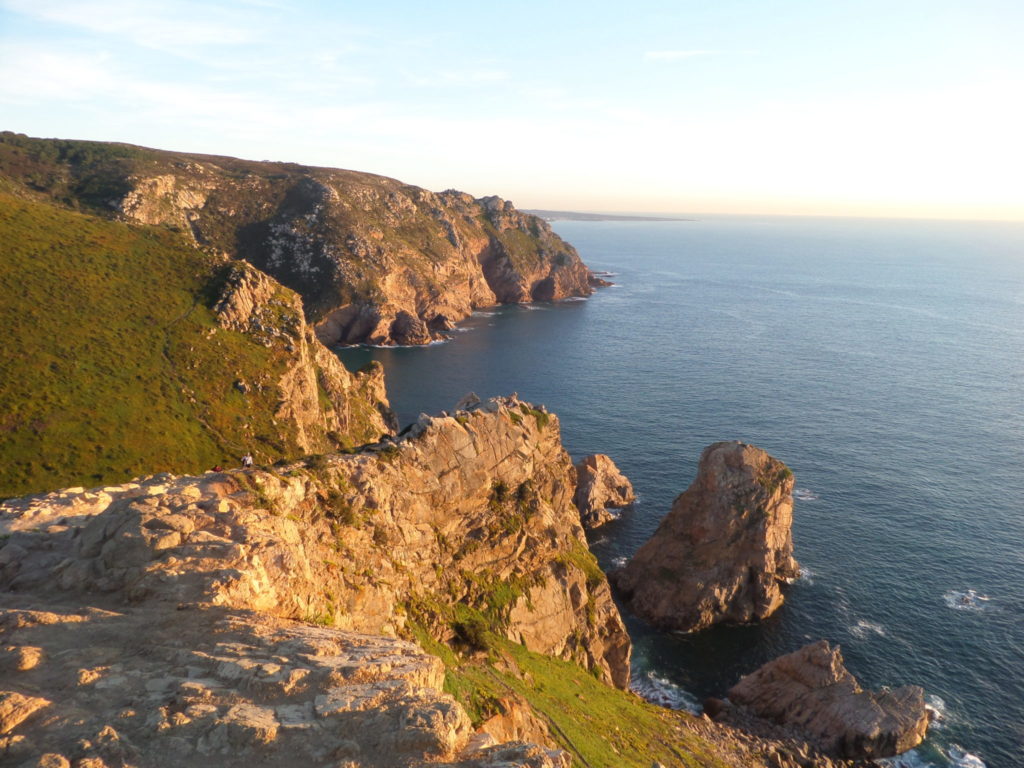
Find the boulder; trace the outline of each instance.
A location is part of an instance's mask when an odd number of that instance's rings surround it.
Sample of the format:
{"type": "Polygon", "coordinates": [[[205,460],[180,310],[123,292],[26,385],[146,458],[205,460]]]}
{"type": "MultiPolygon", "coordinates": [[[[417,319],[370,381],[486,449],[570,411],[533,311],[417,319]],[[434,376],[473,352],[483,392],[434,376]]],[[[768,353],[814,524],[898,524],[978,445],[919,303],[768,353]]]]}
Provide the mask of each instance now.
{"type": "Polygon", "coordinates": [[[720,442],[703,450],[695,481],[675,502],[651,539],[643,545],[625,567],[609,576],[635,613],[660,628],[678,631],[697,631],[719,622],[744,623],[767,618],[784,602],[780,584],[799,575],[791,538],[793,474],[787,466],[757,447],[737,442],[720,442]]]}
{"type": "Polygon", "coordinates": [[[575,465],[576,477],[576,488],[573,500],[580,513],[582,524],[589,529],[593,529],[615,518],[608,508],[619,508],[627,506],[635,501],[635,495],[631,483],[620,471],[609,456],[602,454],[593,454],[585,457],[575,465]]]}
{"type": "Polygon", "coordinates": [[[742,678],[727,694],[733,704],[744,706],[757,715],[801,730],[826,753],[848,759],[889,757],[915,747],[924,739],[929,721],[922,688],[913,685],[877,692],[863,691],[854,677],[845,667],[839,647],[832,648],[827,641],[821,640],[767,663],[751,674],[742,678]]]}

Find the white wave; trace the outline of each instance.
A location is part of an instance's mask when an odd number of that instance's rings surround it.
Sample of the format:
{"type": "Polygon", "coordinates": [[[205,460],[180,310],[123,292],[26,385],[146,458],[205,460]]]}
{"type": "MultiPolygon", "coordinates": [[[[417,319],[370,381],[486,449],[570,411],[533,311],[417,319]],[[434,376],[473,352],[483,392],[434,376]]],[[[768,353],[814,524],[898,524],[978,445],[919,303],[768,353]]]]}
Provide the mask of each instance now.
{"type": "MultiPolygon", "coordinates": [[[[923,758],[916,750],[911,750],[893,757],[874,760],[878,765],[887,768],[940,768],[936,764],[923,758]]],[[[943,762],[944,768],[987,768],[986,764],[978,756],[968,752],[958,745],[951,745],[947,751],[948,763],[943,762]]]]}
{"type": "Polygon", "coordinates": [[[864,619],[859,619],[856,624],[848,628],[851,634],[860,639],[866,639],[869,635],[874,634],[881,636],[886,636],[885,628],[880,624],[864,619]]]}
{"type": "Polygon", "coordinates": [[[496,315],[496,312],[478,311],[474,311],[471,316],[480,317],[492,317],[496,315]]]}
{"type": "Polygon", "coordinates": [[[955,768],[987,768],[985,764],[980,757],[968,752],[958,745],[952,745],[949,749],[947,754],[952,761],[955,768]]]}
{"type": "Polygon", "coordinates": [[[948,607],[956,610],[977,611],[982,611],[990,607],[986,604],[992,599],[990,597],[980,594],[975,589],[968,589],[963,591],[957,590],[948,590],[943,596],[944,601],[948,607]]]}
{"type": "Polygon", "coordinates": [[[628,557],[624,556],[620,556],[612,559],[612,565],[616,568],[620,568],[624,567],[628,561],[628,557]]]}
{"type": "Polygon", "coordinates": [[[802,582],[813,586],[815,573],[809,568],[804,566],[800,566],[798,576],[794,578],[785,579],[787,583],[791,584],[802,582]]]}
{"type": "Polygon", "coordinates": [[[811,490],[802,488],[795,488],[792,494],[795,499],[802,501],[815,501],[819,499],[819,496],[811,490]]]}
{"type": "Polygon", "coordinates": [[[533,311],[542,311],[548,308],[529,304],[520,304],[519,307],[526,310],[533,311]]]}
{"type": "Polygon", "coordinates": [[[924,760],[916,750],[910,750],[897,756],[875,760],[876,764],[885,768],[937,768],[935,764],[924,760]]]}
{"type": "Polygon", "coordinates": [[[442,338],[433,340],[425,344],[402,345],[396,344],[387,345],[369,344],[364,344],[359,346],[377,349],[416,349],[431,346],[435,346],[448,343],[452,339],[448,338],[442,338]]]}
{"type": "Polygon", "coordinates": [[[592,546],[597,546],[605,544],[609,541],[607,536],[601,536],[592,542],[592,546]]]}
{"type": "Polygon", "coordinates": [[[926,708],[930,714],[931,718],[930,728],[937,729],[943,729],[947,720],[947,710],[945,701],[940,697],[934,694],[928,694],[926,697],[926,708]]]}
{"type": "Polygon", "coordinates": [[[644,674],[634,676],[629,689],[651,703],[670,709],[687,711],[693,714],[699,714],[702,708],[694,696],[679,686],[665,678],[658,675],[651,670],[644,674]]]}
{"type": "Polygon", "coordinates": [[[586,297],[570,296],[572,297],[565,297],[562,301],[566,303],[571,302],[584,302],[588,300],[586,297]]]}

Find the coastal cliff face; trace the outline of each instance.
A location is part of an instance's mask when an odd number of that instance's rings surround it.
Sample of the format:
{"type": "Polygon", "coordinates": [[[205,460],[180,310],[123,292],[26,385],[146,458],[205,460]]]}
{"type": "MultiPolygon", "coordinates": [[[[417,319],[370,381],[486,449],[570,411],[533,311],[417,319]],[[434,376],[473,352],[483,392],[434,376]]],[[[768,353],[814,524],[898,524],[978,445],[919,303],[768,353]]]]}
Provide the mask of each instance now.
{"type": "Polygon", "coordinates": [[[575,661],[619,688],[628,685],[630,644],[604,577],[586,547],[571,496],[571,463],[561,446],[557,418],[514,400],[492,401],[452,417],[422,418],[405,437],[350,455],[334,455],[270,472],[257,470],[163,479],[88,493],[67,492],[5,505],[18,511],[4,554],[3,584],[20,592],[55,583],[70,591],[118,592],[135,601],[157,596],[184,604],[218,605],[292,618],[305,618],[352,631],[393,634],[403,631],[412,616],[442,642],[463,640],[474,619],[531,650],[575,661]],[[55,526],[44,547],[27,529],[55,526]]]}
{"type": "Polygon", "coordinates": [[[173,226],[198,247],[248,261],[302,295],[306,312],[323,343],[424,344],[479,307],[589,295],[597,283],[574,249],[558,237],[542,219],[516,210],[511,203],[494,196],[477,199],[457,191],[435,193],[380,176],[350,171],[158,151],[123,145],[31,139],[8,133],[0,135],[0,175],[27,193],[40,192],[138,223],[173,226]]]}
{"type": "Polygon", "coordinates": [[[611,458],[603,454],[592,454],[581,459],[575,466],[577,485],[573,500],[579,510],[584,528],[594,529],[615,518],[615,514],[609,510],[625,507],[635,502],[635,494],[631,483],[619,470],[611,458]]]}
{"type": "Polygon", "coordinates": [[[630,644],[604,578],[586,547],[571,496],[571,463],[561,447],[557,418],[514,399],[485,403],[451,417],[423,418],[401,439],[374,445],[357,454],[338,454],[278,468],[177,477],[166,475],[91,491],[75,489],[5,502],[0,508],[4,537],[0,553],[0,619],[9,643],[0,662],[19,673],[0,698],[8,706],[1,749],[28,757],[43,744],[61,755],[130,761],[144,751],[149,765],[171,765],[205,756],[227,765],[244,765],[257,750],[262,759],[352,757],[354,765],[402,765],[459,758],[469,765],[568,766],[565,754],[539,747],[494,745],[498,737],[544,734],[545,726],[510,698],[480,731],[489,737],[475,740],[465,710],[442,691],[444,671],[438,659],[395,637],[413,627],[457,648],[474,639],[465,632],[475,619],[519,646],[577,662],[609,683],[627,686],[630,644]]]}
{"type": "Polygon", "coordinates": [[[643,545],[625,567],[611,574],[614,585],[622,592],[632,610],[656,626],[679,631],[697,631],[718,622],[743,623],[766,618],[784,602],[780,584],[798,575],[791,537],[793,474],[785,465],[758,448],[738,442],[712,444],[702,453],[695,481],[675,502],[651,539],[643,545]]]}

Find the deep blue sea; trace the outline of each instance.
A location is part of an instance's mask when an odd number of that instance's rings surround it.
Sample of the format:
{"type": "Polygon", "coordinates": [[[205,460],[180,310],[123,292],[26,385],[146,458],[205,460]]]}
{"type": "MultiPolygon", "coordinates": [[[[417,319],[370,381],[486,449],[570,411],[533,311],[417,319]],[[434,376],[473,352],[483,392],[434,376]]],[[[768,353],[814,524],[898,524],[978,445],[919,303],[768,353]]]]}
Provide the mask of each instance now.
{"type": "Polygon", "coordinates": [[[718,694],[763,662],[822,637],[841,644],[848,668],[867,686],[921,684],[941,716],[926,743],[904,759],[906,765],[1024,767],[1024,224],[768,217],[722,217],[683,222],[557,222],[553,225],[593,269],[610,271],[616,284],[585,300],[480,312],[446,343],[418,349],[352,349],[341,355],[353,367],[372,357],[386,367],[390,397],[404,424],[423,412],[447,410],[468,390],[486,396],[514,392],[559,414],[566,446],[575,459],[590,452],[609,453],[634,483],[640,502],[598,533],[591,544],[606,570],[635,552],[693,478],[701,450],[713,441],[737,439],[756,444],[787,463],[796,473],[795,554],[805,570],[776,615],[756,626],[721,628],[689,636],[659,634],[626,616],[635,644],[635,679],[697,699],[718,694]]]}

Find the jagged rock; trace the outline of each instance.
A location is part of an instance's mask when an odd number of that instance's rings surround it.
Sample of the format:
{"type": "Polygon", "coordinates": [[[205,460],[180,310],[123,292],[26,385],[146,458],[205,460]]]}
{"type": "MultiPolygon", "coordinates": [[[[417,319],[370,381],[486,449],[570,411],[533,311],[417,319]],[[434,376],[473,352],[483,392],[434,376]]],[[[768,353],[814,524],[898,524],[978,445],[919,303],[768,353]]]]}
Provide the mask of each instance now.
{"type": "MultiPolygon", "coordinates": [[[[473,735],[467,714],[443,689],[442,662],[408,642],[380,636],[401,630],[407,610],[418,598],[486,608],[490,588],[513,594],[494,630],[537,651],[575,660],[612,684],[628,685],[629,641],[604,579],[590,557],[571,497],[574,475],[554,415],[507,397],[446,417],[422,417],[416,431],[357,453],[320,457],[271,472],[252,469],[178,477],[164,474],[94,491],[79,489],[10,500],[0,505],[1,554],[15,550],[0,572],[0,630],[14,647],[44,649],[44,662],[21,674],[34,691],[54,692],[46,719],[27,716],[49,702],[11,691],[6,731],[78,759],[127,764],[138,750],[158,766],[201,761],[243,766],[253,762],[352,760],[365,767],[457,760],[473,735]],[[316,620],[329,628],[297,623],[295,619],[316,620]]],[[[546,737],[545,725],[513,696],[483,728],[493,741],[546,737]]],[[[467,757],[470,765],[563,766],[567,757],[546,748],[499,745],[467,757]]],[[[420,619],[442,640],[454,641],[453,627],[424,613],[420,619]]]]}
{"type": "Polygon", "coordinates": [[[616,518],[608,509],[625,507],[635,501],[635,495],[631,483],[618,469],[610,457],[603,454],[593,454],[583,458],[575,465],[576,477],[576,489],[573,500],[580,513],[583,525],[590,530],[616,518]]]}
{"type": "MultiPolygon", "coordinates": [[[[302,451],[311,453],[346,447],[357,441],[377,440],[381,435],[396,431],[397,423],[386,398],[382,367],[375,363],[354,374],[349,372],[333,353],[324,348],[304,319],[301,298],[246,262],[234,262],[228,271],[215,306],[216,315],[222,327],[250,334],[263,343],[287,348],[291,362],[277,382],[278,404],[275,419],[280,423],[291,425],[295,431],[295,442],[302,451]]],[[[241,379],[234,386],[244,394],[253,388],[241,379]]]]}
{"type": "Polygon", "coordinates": [[[717,622],[743,623],[766,618],[784,602],[779,584],[798,575],[798,565],[793,558],[791,533],[793,476],[789,468],[757,447],[737,442],[714,443],[703,451],[694,483],[675,500],[671,510],[650,540],[643,545],[625,567],[609,576],[635,613],[661,628],[682,631],[697,631],[717,622]]]}
{"type": "Polygon", "coordinates": [[[832,648],[827,641],[821,640],[766,664],[753,673],[742,678],[727,694],[731,702],[746,707],[756,715],[799,728],[828,753],[843,758],[877,758],[896,755],[914,747],[924,739],[929,721],[922,688],[912,685],[880,692],[863,691],[844,665],[839,647],[832,648]]]}
{"type": "Polygon", "coordinates": [[[50,706],[52,702],[44,698],[24,695],[11,691],[0,691],[0,735],[8,733],[40,709],[50,706]]]}

